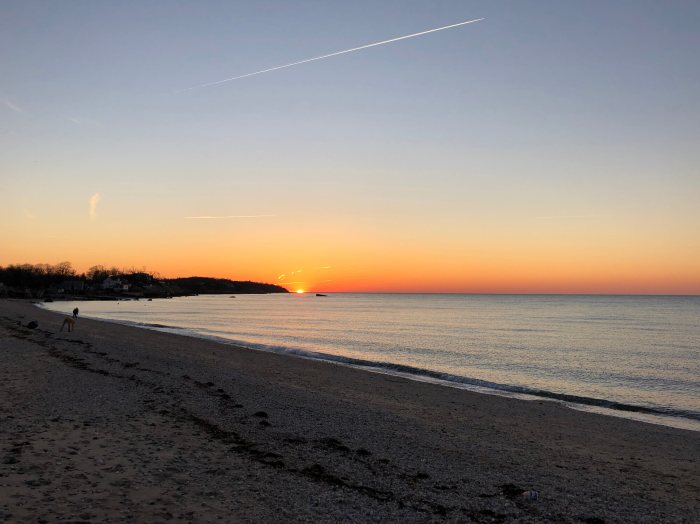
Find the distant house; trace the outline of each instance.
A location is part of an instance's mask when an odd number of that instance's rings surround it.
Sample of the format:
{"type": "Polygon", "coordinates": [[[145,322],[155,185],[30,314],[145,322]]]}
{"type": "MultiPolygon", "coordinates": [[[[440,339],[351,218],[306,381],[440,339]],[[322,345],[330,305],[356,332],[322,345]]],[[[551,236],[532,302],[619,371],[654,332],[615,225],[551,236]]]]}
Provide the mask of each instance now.
{"type": "Polygon", "coordinates": [[[122,282],[121,278],[115,277],[108,277],[104,279],[101,285],[102,289],[108,290],[120,290],[125,291],[129,289],[129,284],[122,282]]]}
{"type": "Polygon", "coordinates": [[[68,280],[63,282],[57,287],[65,292],[81,292],[85,290],[85,282],[80,280],[68,280]]]}
{"type": "Polygon", "coordinates": [[[121,280],[115,277],[108,277],[103,280],[103,281],[101,285],[102,289],[114,289],[120,286],[121,286],[121,280]]]}

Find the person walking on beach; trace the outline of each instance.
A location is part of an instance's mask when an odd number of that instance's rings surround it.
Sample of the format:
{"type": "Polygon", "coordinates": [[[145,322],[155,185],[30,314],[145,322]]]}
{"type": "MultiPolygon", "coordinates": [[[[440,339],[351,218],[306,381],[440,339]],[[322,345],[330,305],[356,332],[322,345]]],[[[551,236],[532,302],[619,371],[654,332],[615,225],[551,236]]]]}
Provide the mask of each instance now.
{"type": "Polygon", "coordinates": [[[79,308],[77,306],[73,311],[73,317],[74,319],[78,317],[79,312],[79,308]]]}

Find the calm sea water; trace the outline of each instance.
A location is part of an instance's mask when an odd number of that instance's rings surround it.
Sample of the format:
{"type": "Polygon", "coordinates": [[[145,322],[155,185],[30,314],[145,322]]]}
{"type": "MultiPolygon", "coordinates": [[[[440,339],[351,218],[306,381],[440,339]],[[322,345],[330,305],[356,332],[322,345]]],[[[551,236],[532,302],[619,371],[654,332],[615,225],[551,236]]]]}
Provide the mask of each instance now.
{"type": "Polygon", "coordinates": [[[294,353],[307,357],[324,359],[453,386],[515,396],[552,399],[575,407],[700,431],[700,297],[440,295],[412,294],[332,294],[327,297],[291,294],[277,295],[201,296],[149,301],[91,302],[55,302],[45,306],[66,313],[79,306],[82,316],[113,320],[154,329],[225,340],[256,349],[294,353]]]}

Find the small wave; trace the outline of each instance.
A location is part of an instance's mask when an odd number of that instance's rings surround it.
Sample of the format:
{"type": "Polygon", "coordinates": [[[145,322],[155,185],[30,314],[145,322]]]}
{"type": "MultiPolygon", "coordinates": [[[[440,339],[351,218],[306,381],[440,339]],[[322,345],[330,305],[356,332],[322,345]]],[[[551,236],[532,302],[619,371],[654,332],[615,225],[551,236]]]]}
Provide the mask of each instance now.
{"type": "Polygon", "coordinates": [[[140,322],[134,321],[115,319],[107,319],[100,317],[91,316],[83,315],[83,318],[89,318],[95,320],[112,322],[115,323],[129,326],[150,329],[162,329],[184,331],[187,329],[178,326],[155,323],[140,322]]]}
{"type": "Polygon", "coordinates": [[[134,323],[136,324],[143,327],[162,328],[180,330],[185,329],[178,326],[167,325],[155,323],[134,323]]]}

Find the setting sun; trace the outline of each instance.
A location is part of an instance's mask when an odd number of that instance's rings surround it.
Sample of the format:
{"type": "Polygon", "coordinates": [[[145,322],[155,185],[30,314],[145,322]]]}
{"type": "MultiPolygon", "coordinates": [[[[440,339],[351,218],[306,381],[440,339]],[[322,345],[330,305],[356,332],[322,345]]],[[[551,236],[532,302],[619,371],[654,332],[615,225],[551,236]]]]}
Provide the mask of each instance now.
{"type": "Polygon", "coordinates": [[[298,294],[303,294],[305,291],[302,289],[297,289],[296,292],[298,294]]]}

